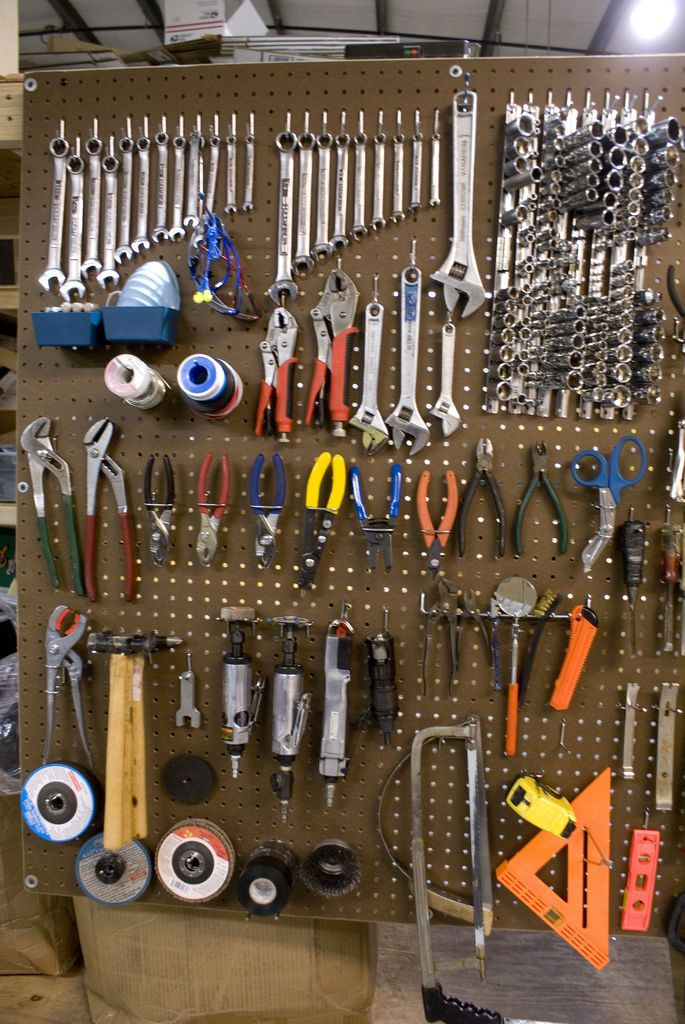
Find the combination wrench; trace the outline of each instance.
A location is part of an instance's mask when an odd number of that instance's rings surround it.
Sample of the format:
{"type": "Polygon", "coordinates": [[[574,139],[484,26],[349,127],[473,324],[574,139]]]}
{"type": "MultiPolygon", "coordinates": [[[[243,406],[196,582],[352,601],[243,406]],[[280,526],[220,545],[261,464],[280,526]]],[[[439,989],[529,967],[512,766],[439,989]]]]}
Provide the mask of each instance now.
{"type": "Polygon", "coordinates": [[[133,250],[137,254],[150,249],[150,241],[148,237],[148,221],[150,182],[150,155],[149,120],[146,114],[143,118],[143,126],[139,137],[136,143],[138,158],[137,162],[138,166],[136,220],[136,236],[131,244],[133,250]]]}
{"type": "Polygon", "coordinates": [[[84,218],[84,197],[83,192],[84,162],[80,155],[80,137],[77,136],[75,150],[67,159],[67,170],[69,185],[69,225],[67,278],[60,287],[60,294],[66,302],[73,301],[74,293],[82,300],[85,294],[85,287],[81,278],[83,226],[84,218]]]}
{"type": "Polygon", "coordinates": [[[85,143],[85,149],[88,160],[87,197],[86,241],[84,258],[81,267],[81,276],[85,278],[91,273],[98,274],[102,267],[99,256],[102,170],[102,154],[103,144],[99,136],[98,119],[94,117],[92,134],[85,143]]]}
{"type": "Polygon", "coordinates": [[[104,175],[104,209],[103,232],[103,253],[102,268],[96,278],[98,285],[105,290],[109,286],[116,287],[119,282],[119,274],[115,266],[115,256],[117,221],[118,179],[119,162],[114,153],[115,144],[113,134],[109,141],[109,151],[103,160],[102,164],[104,175]]]}
{"type": "Polygon", "coordinates": [[[378,409],[377,394],[378,390],[379,368],[382,339],[384,308],[378,301],[378,285],[379,275],[375,274],[373,278],[372,297],[365,310],[364,355],[362,393],[361,401],[349,424],[363,432],[363,446],[369,455],[375,454],[387,443],[389,436],[387,427],[378,409]]]}
{"type": "Polygon", "coordinates": [[[346,127],[346,112],[343,108],[341,112],[340,130],[335,136],[336,158],[336,179],[334,201],[334,219],[333,234],[330,240],[331,245],[338,250],[349,243],[346,230],[349,167],[349,151],[351,139],[346,127]]]}
{"type": "Polygon", "coordinates": [[[201,150],[204,144],[201,128],[201,118],[199,113],[196,117],[196,123],[189,136],[188,145],[189,152],[188,159],[187,188],[185,214],[183,221],[184,227],[193,229],[199,224],[199,203],[201,150]]]}
{"type": "Polygon", "coordinates": [[[429,206],[434,208],[440,205],[440,145],[441,141],[440,128],[440,112],[438,107],[434,109],[433,131],[431,136],[430,157],[430,189],[429,206]]]}
{"type": "Polygon", "coordinates": [[[156,200],[155,225],[152,230],[152,237],[157,243],[169,239],[169,232],[167,226],[168,187],[168,168],[169,136],[167,130],[167,121],[166,116],[162,115],[159,129],[154,137],[157,151],[157,168],[155,194],[156,200]]]}
{"type": "Polygon", "coordinates": [[[330,175],[330,162],[333,137],[328,130],[327,113],[325,109],[322,115],[322,130],[317,136],[316,142],[317,154],[317,206],[315,232],[315,240],[311,253],[314,259],[321,260],[331,255],[333,250],[329,240],[330,175]]]}
{"type": "Polygon", "coordinates": [[[224,212],[229,213],[236,213],[238,208],[236,200],[236,159],[237,137],[237,122],[236,113],[232,112],[228,133],[226,139],[227,162],[226,169],[226,204],[224,208],[224,212]]]}
{"type": "Polygon", "coordinates": [[[357,132],[353,139],[355,159],[354,192],[352,237],[358,241],[369,232],[365,222],[366,208],[366,149],[368,138],[364,130],[364,111],[360,110],[358,116],[358,123],[357,132]]]}
{"type": "Polygon", "coordinates": [[[412,157],[411,172],[410,201],[409,208],[411,212],[416,213],[421,207],[422,173],[423,147],[423,135],[421,131],[420,110],[415,110],[414,131],[412,138],[412,157]]]}
{"type": "Polygon", "coordinates": [[[276,136],[275,146],[279,154],[279,188],[277,242],[277,258],[276,279],[269,289],[269,295],[274,303],[279,304],[282,296],[286,294],[294,301],[299,291],[292,277],[292,236],[293,202],[294,156],[299,141],[291,128],[291,111],[286,112],[286,128],[276,136]]]}
{"type": "Polygon", "coordinates": [[[293,272],[310,271],[315,263],[310,251],[311,233],[311,212],[313,157],[313,150],[316,144],[316,137],[310,132],[309,121],[309,110],[304,112],[304,129],[298,138],[299,172],[298,204],[296,226],[296,250],[293,262],[293,272]]]}
{"type": "Polygon", "coordinates": [[[384,216],[385,164],[385,157],[386,135],[384,129],[384,118],[383,111],[379,110],[378,114],[377,131],[374,137],[374,176],[373,205],[371,227],[377,231],[383,228],[386,223],[384,216]]]}
{"type": "Polygon", "coordinates": [[[404,144],[405,138],[401,118],[401,112],[398,108],[396,116],[396,130],[393,139],[393,194],[392,198],[393,206],[391,217],[394,223],[400,223],[405,217],[403,205],[404,189],[404,144]]]}
{"type": "Polygon", "coordinates": [[[169,231],[169,236],[172,241],[179,241],[185,236],[185,229],[183,225],[183,205],[185,170],[185,156],[186,140],[184,134],[184,115],[179,115],[177,135],[172,139],[172,146],[174,157],[174,173],[172,203],[172,225],[169,231]]]}
{"type": "Polygon", "coordinates": [[[64,282],[65,276],[61,266],[66,184],[66,163],[70,148],[65,137],[65,121],[60,119],[58,133],[48,146],[53,159],[53,180],[46,270],[39,278],[39,285],[46,292],[51,290],[55,284],[59,288],[64,282]]]}
{"type": "Polygon", "coordinates": [[[119,226],[118,231],[118,246],[115,252],[115,261],[120,264],[124,259],[131,259],[133,255],[133,250],[130,243],[130,229],[132,198],[133,156],[135,144],[131,134],[131,117],[126,117],[126,133],[119,141],[121,176],[121,184],[119,196],[118,211],[119,226]]]}
{"type": "Polygon", "coordinates": [[[219,135],[219,117],[215,113],[213,123],[213,127],[209,135],[207,142],[209,149],[209,162],[205,192],[205,205],[210,212],[214,211],[221,145],[221,139],[219,135]]]}
{"type": "Polygon", "coordinates": [[[247,133],[245,139],[245,169],[244,196],[242,209],[246,212],[251,212],[254,208],[254,185],[255,163],[255,117],[254,112],[250,112],[247,127],[247,133]]]}
{"type": "Polygon", "coordinates": [[[406,439],[411,439],[411,456],[416,455],[426,444],[429,438],[429,429],[417,407],[416,391],[418,360],[422,275],[416,264],[415,252],[417,240],[413,239],[411,248],[410,263],[402,272],[400,284],[401,318],[401,392],[400,399],[394,411],[386,420],[387,426],[393,430],[393,443],[398,450],[406,439]]]}

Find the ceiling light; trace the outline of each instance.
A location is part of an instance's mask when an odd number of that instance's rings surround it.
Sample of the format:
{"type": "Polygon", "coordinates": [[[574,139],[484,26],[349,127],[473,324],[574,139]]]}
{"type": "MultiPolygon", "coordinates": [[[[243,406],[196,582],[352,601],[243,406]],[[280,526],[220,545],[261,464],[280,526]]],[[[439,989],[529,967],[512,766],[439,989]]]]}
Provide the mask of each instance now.
{"type": "Polygon", "coordinates": [[[640,0],[634,7],[630,15],[631,24],[636,35],[644,39],[653,39],[664,33],[675,17],[676,7],[674,0],[640,0]]]}

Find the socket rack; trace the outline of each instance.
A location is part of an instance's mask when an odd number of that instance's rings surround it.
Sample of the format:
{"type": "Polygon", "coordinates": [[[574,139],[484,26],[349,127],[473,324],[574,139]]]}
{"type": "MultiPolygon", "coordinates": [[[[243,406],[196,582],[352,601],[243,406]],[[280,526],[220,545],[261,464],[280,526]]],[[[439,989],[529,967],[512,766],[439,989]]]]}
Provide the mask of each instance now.
{"type": "MultiPolygon", "coordinates": [[[[112,498],[103,494],[98,559],[101,596],[95,604],[52,590],[39,552],[31,494],[18,494],[21,725],[23,775],[39,764],[44,734],[44,635],[49,614],[62,601],[87,612],[92,629],[176,631],[186,643],[146,668],[150,834],[145,844],[152,850],[171,824],[189,815],[160,788],[160,770],[172,754],[193,753],[210,760],[218,782],[213,794],[193,812],[219,824],[235,844],[239,869],[259,842],[279,837],[300,857],[326,836],[344,838],[360,856],[361,884],[347,897],[322,902],[296,883],[286,914],[405,922],[414,916],[407,880],[390,863],[378,836],[377,817],[380,788],[419,727],[481,715],[493,868],[523,845],[533,832],[504,805],[504,795],[517,770],[544,771],[546,781],[572,797],[606,766],[612,767],[611,927],[617,929],[631,830],[640,825],[654,794],[656,704],[661,683],[683,679],[678,659],[653,656],[660,616],[656,536],[666,494],[668,450],[674,444],[676,398],[682,390],[677,354],[666,340],[661,402],[638,409],[631,427],[646,445],[650,472],[630,498],[647,525],[649,542],[638,626],[642,658],[629,660],[625,605],[617,558],[600,562],[589,582],[583,576],[579,552],[597,524],[590,494],[572,483],[568,467],[575,452],[592,445],[609,449],[627,425],[609,421],[491,416],[487,388],[488,317],[480,313],[457,325],[456,395],[464,426],[447,440],[434,427],[431,442],[418,457],[399,453],[405,479],[391,574],[368,575],[365,545],[349,499],[340,512],[315,591],[299,592],[294,581],[303,525],[305,483],[315,456],[328,447],[361,467],[370,505],[383,509],[395,453],[387,448],[370,459],[351,430],[343,440],[303,426],[304,394],[315,347],[308,320],[331,266],[323,264],[298,281],[300,295],[290,306],[300,325],[294,424],[290,445],[281,447],[289,489],[275,565],[265,574],[257,570],[246,480],[254,455],[276,449],[276,441],[252,435],[260,372],[259,348],[270,306],[266,293],[274,278],[278,167],[273,141],[290,110],[294,123],[320,124],[324,107],[334,124],[340,106],[375,119],[378,107],[420,109],[423,124],[431,124],[436,106],[443,112],[442,203],[352,244],[343,252],[343,265],[359,287],[362,304],[370,299],[374,272],[387,316],[381,368],[380,402],[388,413],[399,398],[398,282],[413,240],[426,283],[447,252],[451,222],[449,109],[460,80],[449,60],[419,60],[270,66],[41,73],[25,99],[26,140],[22,183],[19,431],[39,415],[51,416],[61,454],[70,462],[79,516],[85,508],[84,431],[105,414],[118,425],[115,456],[127,472],[137,558],[137,600],[127,606],[120,597],[120,553],[112,498]],[[183,248],[166,241],[135,261],[166,259],[177,273],[183,297],[177,347],[144,355],[170,381],[183,357],[198,351],[229,358],[246,383],[244,403],[225,423],[210,423],[197,416],[172,392],[156,410],[142,412],[121,403],[104,389],[102,370],[115,351],[107,346],[90,352],[36,348],[28,314],[46,304],[36,284],[43,267],[50,199],[51,164],[46,144],[63,118],[68,136],[87,133],[96,115],[103,135],[120,132],[125,118],[193,122],[199,109],[209,122],[230,95],[230,109],[255,113],[256,208],[229,223],[266,316],[249,326],[229,321],[193,304],[183,248]],[[505,698],[490,691],[489,670],[475,635],[467,631],[455,696],[446,697],[446,633],[439,627],[427,697],[422,695],[420,680],[425,619],[419,613],[419,590],[433,601],[436,587],[424,567],[414,499],[421,471],[430,468],[436,485],[446,467],[454,468],[462,494],[472,470],[476,441],[489,436],[495,447],[495,470],[510,523],[530,473],[530,446],[544,437],[551,454],[551,473],[568,514],[571,540],[566,556],[557,551],[546,505],[536,498],[528,514],[523,557],[515,560],[509,532],[505,557],[494,560],[493,517],[485,496],[476,496],[465,558],[449,549],[445,574],[475,591],[483,609],[500,579],[518,573],[563,592],[562,612],[591,592],[600,630],[567,719],[566,748],[558,746],[559,718],[547,705],[548,692],[567,643],[563,625],[544,632],[520,729],[520,756],[503,757],[505,698]],[[221,606],[253,605],[262,620],[246,647],[268,678],[279,647],[268,617],[291,613],[313,619],[311,639],[302,638],[300,652],[313,694],[313,714],[296,766],[296,788],[288,825],[282,826],[269,782],[273,766],[266,718],[247,749],[240,778],[233,781],[220,734],[221,606]],[[396,647],[400,711],[393,747],[383,748],[373,730],[350,729],[351,765],[329,811],[317,770],[324,633],[347,596],[356,633],[350,693],[352,723],[368,704],[368,685],[361,637],[378,629],[387,604],[396,647]],[[192,555],[197,528],[195,480],[206,451],[231,457],[233,483],[219,554],[210,570],[200,570],[192,555]],[[170,562],[159,570],[148,554],[142,475],[148,454],[171,456],[178,479],[170,562]],[[626,683],[640,680],[645,713],[637,717],[634,782],[619,776],[626,683]],[[199,682],[200,729],[177,728],[178,684],[190,648],[199,682]]],[[[682,115],[683,56],[668,58],[481,59],[462,62],[479,97],[473,243],[486,290],[496,290],[500,264],[491,254],[498,215],[502,120],[513,86],[563,99],[576,81],[595,95],[645,89],[660,100],[656,116],[682,115]]],[[[428,870],[433,883],[468,897],[466,776],[449,748],[426,753],[428,870]]],[[[679,811],[651,816],[662,830],[662,853],[651,932],[661,935],[672,895],[685,887],[685,828],[679,811]]],[[[39,891],[75,896],[74,863],[79,843],[46,844],[24,830],[24,868],[39,891]]],[[[443,305],[440,290],[427,283],[421,328],[420,393],[424,410],[437,394],[443,305]]],[[[98,776],[103,779],[107,683],[106,659],[85,661],[87,727],[98,776]]],[[[401,860],[409,862],[408,778],[402,773],[389,792],[384,813],[386,835],[401,860]]],[[[644,287],[663,291],[662,263],[679,263],[682,208],[678,192],[671,238],[645,273],[644,287]]],[[[540,922],[504,889],[495,886],[495,926],[537,928],[540,922]]],[[[66,760],[80,748],[64,692],[58,706],[54,750],[66,760]]],[[[67,565],[58,495],[49,495],[48,517],[59,561],[67,565]]],[[[206,909],[240,911],[233,885],[206,909]]],[[[175,901],[154,881],[142,901],[170,905],[175,901]]],[[[360,351],[353,358],[352,400],[360,394],[360,351]]],[[[676,766],[682,755],[682,724],[677,721],[676,766]]],[[[19,484],[29,477],[20,458],[19,484]]]]}

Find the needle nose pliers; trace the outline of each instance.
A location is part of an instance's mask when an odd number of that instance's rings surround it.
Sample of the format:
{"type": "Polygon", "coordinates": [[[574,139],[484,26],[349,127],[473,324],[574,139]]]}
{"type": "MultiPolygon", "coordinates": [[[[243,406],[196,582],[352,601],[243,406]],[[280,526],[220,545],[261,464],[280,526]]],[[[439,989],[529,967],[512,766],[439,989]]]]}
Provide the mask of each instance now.
{"type": "Polygon", "coordinates": [[[46,631],[45,642],[46,658],[46,728],[42,760],[43,765],[48,762],[54,728],[56,700],[60,684],[60,678],[66,669],[70,684],[74,714],[83,749],[89,765],[93,767],[92,754],[89,746],[82,706],[81,687],[83,664],[81,657],[75,652],[74,648],[85,632],[88,622],[86,616],[71,609],[65,605],[59,605],[51,614],[46,631]]]}
{"type": "Polygon", "coordinates": [[[213,459],[212,453],[206,453],[198,476],[196,493],[198,509],[200,516],[200,529],[196,543],[196,552],[201,565],[210,565],[215,556],[218,545],[218,536],[221,520],[229,500],[230,484],[230,465],[227,456],[222,456],[220,462],[220,485],[218,501],[214,503],[208,502],[209,494],[208,479],[213,459]]]}
{"type": "Polygon", "coordinates": [[[91,601],[97,600],[97,588],[95,576],[95,560],[97,536],[97,491],[101,473],[108,478],[113,490],[124,552],[125,573],[124,582],[124,597],[127,602],[133,601],[135,580],[133,539],[123,469],[106,453],[113,436],[114,424],[107,417],[92,425],[84,437],[87,459],[87,491],[85,573],[86,592],[91,601]]]}
{"type": "Polygon", "coordinates": [[[555,511],[558,522],[559,544],[559,553],[565,553],[568,546],[568,525],[566,516],[559,497],[547,474],[548,450],[545,442],[538,442],[531,449],[532,454],[533,472],[527,487],[520,501],[515,518],[514,536],[515,552],[517,556],[521,555],[523,549],[522,540],[522,530],[526,510],[536,489],[542,486],[549,498],[555,511]]]}
{"type": "Polygon", "coordinates": [[[345,461],[341,454],[332,455],[327,450],[318,456],[308,478],[305,497],[306,513],[303,546],[298,584],[301,589],[308,589],[313,585],[321,558],[336,515],[339,511],[345,495],[347,477],[345,461]],[[320,494],[324,478],[330,466],[332,475],[330,492],[324,506],[320,494]]]}
{"type": "Polygon", "coordinates": [[[150,550],[154,563],[159,566],[164,565],[168,556],[170,544],[170,527],[175,495],[173,471],[169,457],[165,454],[163,458],[163,468],[165,480],[165,493],[164,498],[157,499],[157,493],[152,486],[152,477],[154,465],[154,455],[150,455],[146,464],[144,478],[144,503],[149,516],[150,536],[150,550]]]}
{"type": "Polygon", "coordinates": [[[259,564],[265,569],[272,564],[276,551],[276,533],[278,522],[284,506],[286,494],[286,478],[283,460],[279,453],[272,454],[272,462],[275,478],[275,490],[273,502],[269,505],[264,504],[261,494],[261,478],[265,460],[265,456],[261,453],[256,456],[252,466],[249,479],[249,501],[256,525],[255,551],[259,564]]]}
{"type": "Polygon", "coordinates": [[[434,526],[429,510],[428,495],[431,474],[429,470],[424,470],[419,479],[416,498],[419,523],[427,553],[427,562],[429,570],[434,579],[438,574],[457,515],[458,503],[458,491],[456,478],[453,470],[449,469],[445,473],[445,481],[447,493],[447,501],[443,515],[438,526],[434,526]]]}
{"type": "Polygon", "coordinates": [[[364,498],[361,474],[358,466],[353,466],[350,471],[350,480],[357,517],[367,541],[369,565],[370,571],[376,571],[380,552],[382,554],[386,571],[392,568],[392,537],[399,512],[402,486],[402,467],[396,463],[392,465],[390,497],[387,514],[382,518],[371,518],[368,514],[364,498]]]}
{"type": "Polygon", "coordinates": [[[499,557],[504,556],[506,537],[506,522],[505,513],[500,491],[492,471],[494,450],[491,440],[481,438],[478,442],[476,448],[476,466],[468,485],[460,506],[457,525],[458,548],[460,556],[464,556],[466,545],[466,528],[469,510],[476,492],[480,484],[484,480],[490,492],[495,509],[498,526],[498,544],[497,549],[499,557]]]}

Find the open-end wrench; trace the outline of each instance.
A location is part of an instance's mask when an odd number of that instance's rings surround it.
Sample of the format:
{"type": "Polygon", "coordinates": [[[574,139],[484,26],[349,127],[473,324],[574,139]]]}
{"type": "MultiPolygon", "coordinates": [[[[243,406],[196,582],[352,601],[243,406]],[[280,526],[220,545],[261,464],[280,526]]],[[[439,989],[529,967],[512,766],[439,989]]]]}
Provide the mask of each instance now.
{"type": "Polygon", "coordinates": [[[103,160],[104,184],[103,256],[102,267],[96,278],[99,286],[105,290],[109,286],[116,287],[119,281],[119,274],[115,266],[115,255],[117,224],[118,178],[119,161],[114,154],[114,136],[111,134],[109,141],[109,151],[103,160]]]}
{"type": "Polygon", "coordinates": [[[384,215],[385,160],[386,135],[384,129],[383,111],[379,110],[378,114],[377,131],[374,137],[374,176],[373,205],[371,227],[375,230],[379,230],[385,226],[386,222],[384,215]]]}
{"type": "Polygon", "coordinates": [[[402,272],[400,285],[401,315],[401,394],[400,399],[393,413],[387,418],[386,422],[393,432],[393,443],[398,450],[406,438],[411,439],[411,454],[415,455],[424,448],[429,438],[429,429],[417,408],[416,393],[416,382],[418,362],[419,334],[422,276],[415,259],[416,240],[412,239],[410,263],[402,272]]]}
{"type": "Polygon", "coordinates": [[[49,291],[55,286],[60,287],[65,279],[61,264],[66,187],[66,162],[70,148],[65,136],[65,123],[62,119],[59,123],[58,135],[49,143],[49,151],[53,158],[53,179],[48,240],[47,265],[46,269],[39,279],[39,285],[45,291],[49,291]]]}
{"type": "Polygon", "coordinates": [[[242,209],[246,212],[251,212],[254,208],[254,184],[255,162],[255,117],[254,112],[250,112],[247,127],[247,133],[245,139],[245,169],[244,196],[242,209]]]}
{"type": "Polygon", "coordinates": [[[116,263],[120,263],[125,259],[132,259],[133,251],[130,242],[130,230],[132,199],[133,155],[135,144],[131,134],[131,117],[126,117],[126,133],[119,141],[121,176],[121,186],[119,191],[118,214],[118,244],[115,254],[116,263]]]}
{"type": "Polygon", "coordinates": [[[304,129],[298,140],[299,163],[298,202],[296,226],[296,251],[293,261],[293,272],[310,271],[315,263],[310,251],[311,233],[311,206],[312,192],[313,150],[316,144],[316,139],[309,127],[309,110],[304,112],[304,129]]]}
{"type": "Polygon", "coordinates": [[[391,217],[395,223],[399,223],[405,219],[404,206],[404,147],[405,137],[403,131],[401,116],[401,110],[397,109],[396,118],[396,130],[393,139],[393,194],[392,199],[393,207],[391,217]]]}
{"type": "Polygon", "coordinates": [[[102,173],[102,154],[103,144],[98,131],[98,119],[94,117],[92,135],[85,143],[85,149],[88,160],[87,191],[87,208],[85,253],[81,268],[81,274],[84,278],[91,273],[98,273],[102,267],[99,250],[100,238],[101,193],[102,173]]]}
{"type": "Polygon", "coordinates": [[[157,151],[157,168],[155,192],[155,225],[152,230],[152,238],[158,243],[169,238],[167,223],[168,189],[168,158],[169,136],[167,130],[167,121],[166,116],[162,115],[159,129],[154,137],[157,151]]]}
{"type": "Polygon", "coordinates": [[[440,143],[441,139],[440,132],[440,113],[439,108],[435,108],[434,113],[433,130],[431,138],[430,157],[430,188],[429,207],[436,207],[440,205],[440,143]]]}
{"type": "Polygon", "coordinates": [[[349,424],[363,431],[362,439],[364,447],[368,454],[372,455],[379,451],[388,441],[389,433],[383,418],[378,409],[377,398],[380,355],[381,351],[384,308],[378,301],[378,285],[379,275],[375,274],[373,280],[372,298],[365,310],[364,361],[362,395],[360,403],[349,424]]]}
{"type": "Polygon", "coordinates": [[[461,417],[453,401],[452,395],[455,342],[455,326],[449,318],[442,328],[441,372],[441,392],[433,407],[429,410],[429,414],[442,421],[442,428],[444,436],[449,436],[458,428],[461,422],[461,417]]]}
{"type": "Polygon", "coordinates": [[[346,127],[346,112],[343,108],[341,112],[340,130],[335,136],[336,158],[336,177],[334,201],[334,219],[333,234],[330,241],[334,248],[339,249],[347,245],[349,241],[346,229],[349,167],[349,154],[351,138],[346,127]]]}
{"type": "Polygon", "coordinates": [[[136,142],[138,157],[137,200],[136,207],[136,232],[135,237],[131,245],[136,254],[149,249],[151,244],[148,235],[148,220],[150,185],[150,152],[151,144],[149,136],[149,120],[146,114],[143,118],[143,126],[139,137],[136,142]]]}
{"type": "Polygon", "coordinates": [[[68,213],[69,217],[68,253],[67,279],[60,287],[60,294],[66,302],[73,301],[74,295],[81,299],[85,296],[85,286],[81,277],[83,224],[84,220],[84,199],[83,192],[84,162],[80,155],[80,137],[77,136],[75,150],[67,160],[67,168],[69,187],[68,213]]]}
{"type": "Polygon", "coordinates": [[[179,241],[185,236],[185,229],[183,225],[183,206],[185,171],[185,159],[186,139],[184,135],[184,115],[179,115],[177,135],[172,139],[172,147],[174,155],[174,160],[172,208],[172,225],[169,231],[169,236],[172,241],[179,241]]]}
{"type": "Polygon", "coordinates": [[[359,240],[369,232],[365,222],[366,210],[366,149],[368,138],[364,130],[364,111],[360,110],[358,116],[358,123],[357,132],[353,139],[355,156],[353,222],[351,234],[354,239],[359,240]]]}
{"type": "Polygon", "coordinates": [[[269,295],[274,303],[279,304],[283,295],[287,294],[292,300],[296,299],[298,292],[297,286],[293,280],[291,267],[292,255],[293,188],[294,180],[294,155],[298,142],[297,136],[291,130],[291,111],[286,112],[286,128],[276,136],[275,146],[279,154],[279,184],[276,279],[269,289],[269,295]]]}
{"type": "Polygon", "coordinates": [[[412,138],[412,153],[411,176],[410,199],[409,210],[415,214],[421,207],[422,173],[423,145],[423,135],[421,131],[420,111],[415,109],[414,130],[412,138]]]}
{"type": "Polygon", "coordinates": [[[453,136],[452,185],[453,221],[452,241],[449,253],[443,265],[430,276],[432,280],[443,285],[445,301],[448,310],[451,314],[460,301],[460,317],[465,318],[474,313],[485,301],[485,293],[476,263],[472,237],[474,177],[477,106],[476,93],[469,89],[469,77],[467,73],[463,91],[455,94],[452,102],[453,136]]]}
{"type": "Polygon", "coordinates": [[[215,113],[213,121],[213,126],[208,138],[207,142],[209,149],[209,164],[205,191],[205,205],[210,212],[214,211],[221,147],[221,139],[219,135],[219,116],[215,113]]]}
{"type": "Polygon", "coordinates": [[[183,223],[184,227],[193,229],[199,224],[200,162],[201,158],[200,153],[204,145],[201,126],[201,117],[198,113],[195,126],[190,133],[188,143],[189,152],[188,159],[187,186],[185,212],[183,223]]]}
{"type": "Polygon", "coordinates": [[[231,116],[226,142],[227,163],[226,166],[226,204],[224,208],[224,212],[229,213],[236,213],[238,208],[236,198],[236,164],[237,142],[237,117],[234,111],[231,116]]]}
{"type": "Polygon", "coordinates": [[[317,206],[315,232],[315,241],[311,253],[315,259],[321,260],[331,255],[333,250],[329,238],[330,177],[330,162],[333,137],[328,130],[327,113],[325,109],[322,116],[322,130],[317,136],[316,144],[317,150],[317,206]]]}

